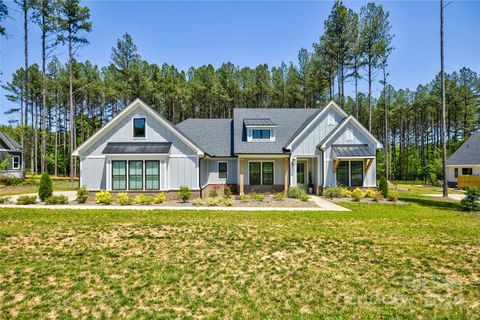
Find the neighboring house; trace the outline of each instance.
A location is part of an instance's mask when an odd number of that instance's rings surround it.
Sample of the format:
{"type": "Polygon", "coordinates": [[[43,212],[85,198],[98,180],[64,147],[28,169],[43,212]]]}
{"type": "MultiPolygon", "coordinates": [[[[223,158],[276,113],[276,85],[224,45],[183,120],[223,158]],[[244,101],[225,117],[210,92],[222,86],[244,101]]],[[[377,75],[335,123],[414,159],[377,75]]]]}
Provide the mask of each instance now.
{"type": "Polygon", "coordinates": [[[169,122],[141,101],[137,99],[78,148],[73,154],[80,157],[80,184],[91,190],[163,191],[174,191],[185,185],[197,192],[216,185],[229,184],[241,194],[253,191],[260,192],[286,191],[289,186],[313,187],[319,193],[323,187],[338,185],[368,187],[376,187],[376,150],[382,147],[381,143],[353,117],[348,115],[332,101],[322,109],[263,109],[258,108],[234,109],[233,119],[188,119],[175,126],[169,122]]]}
{"type": "Polygon", "coordinates": [[[458,182],[458,176],[463,175],[469,175],[480,176],[480,131],[477,131],[460,146],[451,157],[447,160],[447,182],[450,187],[456,187],[458,182]]]}
{"type": "Polygon", "coordinates": [[[23,178],[23,171],[22,146],[15,141],[15,140],[6,134],[0,131],[0,176],[12,176],[20,178],[23,178]]]}

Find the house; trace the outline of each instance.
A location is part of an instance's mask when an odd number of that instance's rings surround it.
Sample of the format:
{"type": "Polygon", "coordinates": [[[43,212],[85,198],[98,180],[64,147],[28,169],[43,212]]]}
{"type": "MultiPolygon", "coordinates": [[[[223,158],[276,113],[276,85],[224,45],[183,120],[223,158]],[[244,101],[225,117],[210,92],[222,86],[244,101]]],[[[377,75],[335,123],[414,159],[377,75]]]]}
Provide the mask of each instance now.
{"type": "Polygon", "coordinates": [[[12,138],[5,133],[0,131],[0,176],[11,176],[19,178],[23,178],[23,147],[19,144],[12,138]]]}
{"type": "Polygon", "coordinates": [[[184,184],[199,194],[212,186],[230,184],[238,193],[285,191],[291,186],[311,187],[319,194],[324,187],[337,185],[367,187],[376,187],[376,150],[382,147],[381,143],[351,115],[347,115],[339,106],[332,102],[322,109],[270,109],[258,108],[234,109],[233,119],[188,119],[175,126],[141,101],[137,99],[74,151],[74,156],[80,157],[80,184],[86,186],[89,191],[100,190],[143,192],[148,191],[176,191],[184,184]]]}
{"type": "Polygon", "coordinates": [[[447,160],[447,182],[450,187],[456,187],[457,185],[459,175],[469,175],[480,176],[480,131],[477,131],[460,146],[451,157],[447,160]]]}

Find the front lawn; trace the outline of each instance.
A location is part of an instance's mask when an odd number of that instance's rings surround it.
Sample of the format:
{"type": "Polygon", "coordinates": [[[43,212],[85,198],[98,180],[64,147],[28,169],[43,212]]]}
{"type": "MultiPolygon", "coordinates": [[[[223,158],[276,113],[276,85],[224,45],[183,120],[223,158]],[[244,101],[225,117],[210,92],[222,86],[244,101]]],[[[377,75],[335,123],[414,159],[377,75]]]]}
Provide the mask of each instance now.
{"type": "Polygon", "coordinates": [[[228,212],[102,211],[52,210],[20,208],[0,209],[0,317],[44,318],[113,317],[136,318],[140,317],[163,318],[304,318],[458,318],[467,319],[480,318],[480,214],[458,212],[458,203],[420,197],[405,190],[401,195],[409,204],[396,206],[380,204],[346,204],[352,212],[228,212]]]}
{"type": "MultiPolygon", "coordinates": [[[[0,197],[13,195],[33,193],[38,193],[38,189],[40,180],[40,176],[31,177],[29,176],[23,181],[19,185],[11,186],[7,186],[0,183],[0,197]]],[[[68,177],[56,177],[52,176],[53,188],[56,191],[67,191],[76,190],[78,187],[78,178],[71,184],[68,177]]]]}

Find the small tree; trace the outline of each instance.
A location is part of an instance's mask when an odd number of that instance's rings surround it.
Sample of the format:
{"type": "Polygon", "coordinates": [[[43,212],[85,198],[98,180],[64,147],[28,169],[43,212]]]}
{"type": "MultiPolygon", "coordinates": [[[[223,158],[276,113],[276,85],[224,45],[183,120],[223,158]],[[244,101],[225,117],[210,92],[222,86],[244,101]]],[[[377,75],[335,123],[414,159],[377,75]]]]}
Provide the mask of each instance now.
{"type": "Polygon", "coordinates": [[[379,190],[382,195],[386,198],[388,197],[388,191],[389,193],[388,186],[388,182],[386,178],[382,176],[380,180],[379,181],[379,190]]]}
{"type": "Polygon", "coordinates": [[[188,201],[189,200],[191,195],[191,191],[189,187],[187,186],[181,186],[178,195],[179,193],[179,196],[182,200],[184,203],[188,201]]]}
{"type": "Polygon", "coordinates": [[[48,172],[45,171],[42,175],[41,177],[38,194],[41,201],[45,201],[45,199],[49,198],[53,193],[53,184],[48,172]]]}
{"type": "Polygon", "coordinates": [[[461,206],[464,211],[480,211],[480,188],[476,187],[468,187],[466,196],[461,200],[461,206]]]}

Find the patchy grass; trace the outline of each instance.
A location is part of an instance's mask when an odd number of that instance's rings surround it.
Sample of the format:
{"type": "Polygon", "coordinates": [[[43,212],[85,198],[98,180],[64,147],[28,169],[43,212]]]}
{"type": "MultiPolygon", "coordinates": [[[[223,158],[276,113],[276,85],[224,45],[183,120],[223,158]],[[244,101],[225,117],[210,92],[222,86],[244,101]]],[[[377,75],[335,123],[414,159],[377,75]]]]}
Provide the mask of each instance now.
{"type": "MultiPolygon", "coordinates": [[[[38,192],[38,188],[40,179],[40,176],[33,177],[27,177],[20,185],[16,186],[10,186],[0,185],[0,196],[18,195],[19,194],[34,193],[38,192]]],[[[63,177],[52,177],[53,185],[53,191],[65,191],[76,190],[78,187],[78,178],[72,183],[69,182],[69,178],[63,177]]]]}
{"type": "Polygon", "coordinates": [[[409,204],[396,206],[379,204],[346,204],[353,212],[223,212],[119,211],[35,210],[22,208],[0,209],[0,318],[90,318],[112,317],[117,318],[323,318],[436,318],[467,319],[480,318],[480,215],[460,213],[457,203],[419,197],[407,192],[400,192],[402,200],[413,200],[409,204]]]}

